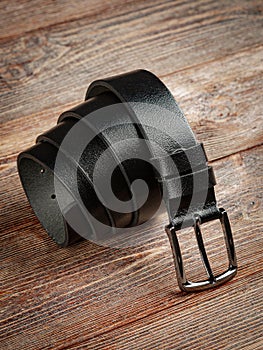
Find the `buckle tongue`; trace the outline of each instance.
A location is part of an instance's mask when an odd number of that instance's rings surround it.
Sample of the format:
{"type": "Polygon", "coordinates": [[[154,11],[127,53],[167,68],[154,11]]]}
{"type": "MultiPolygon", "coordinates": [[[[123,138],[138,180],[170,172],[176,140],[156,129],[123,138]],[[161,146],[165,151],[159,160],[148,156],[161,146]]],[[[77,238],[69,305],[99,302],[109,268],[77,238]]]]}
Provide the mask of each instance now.
{"type": "Polygon", "coordinates": [[[237,263],[233,239],[230,224],[227,213],[223,208],[220,207],[217,218],[213,217],[209,220],[205,221],[211,221],[216,219],[220,220],[223,232],[228,256],[229,266],[227,270],[218,275],[214,275],[204,246],[201,229],[201,219],[198,214],[194,215],[194,223],[193,225],[201,257],[208,276],[207,280],[195,282],[188,281],[186,275],[180,247],[177,236],[175,227],[171,224],[165,228],[169,238],[173,253],[174,260],[178,283],[181,290],[188,292],[193,292],[200,291],[215,287],[228,281],[234,277],[237,271],[237,263]]]}

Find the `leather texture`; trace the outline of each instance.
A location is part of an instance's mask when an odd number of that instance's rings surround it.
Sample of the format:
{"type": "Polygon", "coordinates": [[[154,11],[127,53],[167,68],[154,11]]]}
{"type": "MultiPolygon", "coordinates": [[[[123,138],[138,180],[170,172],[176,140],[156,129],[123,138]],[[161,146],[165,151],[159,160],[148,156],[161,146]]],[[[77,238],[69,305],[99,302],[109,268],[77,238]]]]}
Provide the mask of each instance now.
{"type": "MultiPolygon", "coordinates": [[[[178,229],[184,221],[190,220],[193,212],[198,211],[204,223],[210,215],[218,213],[214,191],[215,180],[212,168],[207,166],[207,159],[202,145],[198,143],[185,117],[170,92],[156,76],[144,69],[132,72],[93,82],[88,89],[84,102],[61,115],[56,126],[38,137],[35,146],[21,153],[18,158],[18,168],[21,180],[29,201],[40,221],[48,233],[57,244],[65,246],[81,239],[63,216],[57,203],[54,185],[54,170],[58,151],[62,153],[65,160],[65,168],[63,173],[56,175],[61,183],[73,197],[77,198],[72,185],[73,178],[72,171],[73,165],[78,166],[78,189],[85,207],[95,218],[108,227],[117,228],[136,226],[150,219],[158,209],[163,198],[165,202],[169,219],[178,229]],[[101,181],[108,178],[113,164],[116,169],[111,176],[112,190],[119,200],[125,202],[130,200],[130,211],[123,213],[109,208],[102,203],[94,189],[93,176],[97,161],[106,150],[110,150],[107,159],[102,163],[99,174],[101,181]],[[80,158],[74,152],[74,143],[70,152],[63,146],[63,141],[70,131],[77,125],[80,120],[84,120],[82,132],[92,140],[83,151],[80,158]],[[135,179],[142,179],[148,186],[149,194],[144,204],[138,210],[136,205],[141,199],[131,194],[131,185],[135,179]],[[103,119],[89,118],[92,113],[113,105],[110,118],[103,119]],[[201,194],[193,202],[194,192],[201,194]],[[150,141],[142,145],[141,140],[150,141]],[[157,143],[157,148],[150,146],[157,143]],[[175,175],[174,165],[178,171],[175,175]]],[[[87,222],[87,230],[91,231],[90,236],[96,234],[92,223],[87,222]]],[[[77,136],[73,142],[79,143],[77,136]]],[[[79,220],[85,220],[82,216],[79,220]]]]}

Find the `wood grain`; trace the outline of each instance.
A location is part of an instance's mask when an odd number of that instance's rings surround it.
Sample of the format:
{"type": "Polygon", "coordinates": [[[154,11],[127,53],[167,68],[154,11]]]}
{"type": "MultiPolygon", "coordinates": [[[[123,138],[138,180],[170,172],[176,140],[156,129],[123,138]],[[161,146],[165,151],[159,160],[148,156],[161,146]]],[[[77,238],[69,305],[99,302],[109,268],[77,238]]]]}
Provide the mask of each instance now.
{"type": "Polygon", "coordinates": [[[2,0],[0,4],[0,12],[6,13],[2,18],[0,25],[1,35],[2,38],[7,38],[22,35],[26,32],[30,32],[44,28],[58,25],[58,24],[77,21],[82,18],[88,18],[90,22],[95,23],[104,19],[111,19],[125,13],[133,11],[142,11],[153,6],[162,6],[162,3],[156,3],[156,1],[147,1],[147,4],[143,1],[131,1],[127,0],[122,3],[118,0],[104,1],[99,1],[89,0],[88,3],[84,0],[78,0],[73,3],[69,0],[59,1],[50,1],[30,0],[32,1],[23,0],[19,2],[12,0],[2,0]]]}
{"type": "MultiPolygon", "coordinates": [[[[196,348],[204,349],[207,343],[214,348],[245,348],[249,335],[249,343],[258,344],[263,325],[261,316],[262,300],[259,296],[262,291],[262,222],[261,216],[262,196],[262,147],[250,151],[235,155],[213,163],[218,180],[217,193],[219,201],[230,213],[239,262],[239,274],[233,281],[213,291],[192,295],[185,295],[179,292],[176,284],[170,249],[163,227],[166,222],[166,216],[158,218],[151,234],[147,235],[142,246],[118,250],[100,247],[87,242],[80,243],[67,249],[59,249],[46,235],[37,222],[22,193],[21,187],[17,188],[18,181],[16,172],[11,174],[5,179],[13,190],[13,196],[22,197],[21,210],[12,202],[4,208],[2,229],[7,229],[5,234],[1,235],[2,261],[1,279],[4,287],[1,300],[2,326],[1,333],[5,335],[2,344],[5,349],[17,348],[17,344],[26,349],[65,348],[75,348],[79,344],[85,348],[94,349],[108,349],[113,340],[116,349],[129,349],[156,348],[171,349],[174,342],[177,348],[191,349],[197,338],[196,348]],[[20,217],[20,225],[9,224],[11,216],[20,217]],[[236,197],[237,190],[242,196],[236,197]],[[257,162],[257,168],[252,167],[257,162]]],[[[221,231],[208,229],[204,233],[209,247],[210,256],[221,270],[224,266],[224,255],[220,239],[221,231]]],[[[184,234],[180,237],[184,247],[188,247],[185,254],[186,264],[190,264],[194,277],[198,277],[201,265],[196,251],[193,235],[184,234]]]]}
{"type": "Polygon", "coordinates": [[[153,71],[167,83],[187,114],[190,123],[198,115],[198,125],[193,124],[193,128],[206,134],[199,139],[212,145],[213,151],[208,148],[208,154],[214,159],[258,144],[262,135],[260,126],[262,95],[262,19],[261,13],[258,7],[261,2],[248,2],[243,4],[239,1],[219,5],[214,2],[201,2],[200,8],[194,10],[191,2],[159,4],[145,9],[142,13],[130,12],[112,19],[100,20],[94,29],[94,23],[87,18],[32,32],[3,42],[0,72],[2,80],[1,122],[5,123],[1,140],[6,144],[4,137],[11,137],[8,130],[16,128],[16,132],[22,132],[17,150],[13,149],[15,141],[10,143],[10,148],[4,150],[9,154],[31,145],[33,137],[29,124],[38,133],[53,124],[59,113],[81,101],[88,84],[94,79],[142,67],[153,71]],[[221,146],[229,138],[228,131],[222,125],[224,116],[227,112],[231,123],[231,129],[235,142],[231,143],[228,148],[221,146]],[[216,121],[215,128],[209,130],[200,128],[200,124],[206,116],[210,118],[212,112],[212,122],[216,121]],[[251,126],[250,116],[252,112],[249,108],[258,108],[253,114],[253,137],[249,138],[243,125],[251,126]],[[213,140],[214,132],[220,132],[221,143],[218,136],[213,140]],[[251,98],[256,102],[252,106],[249,102],[251,98]],[[38,122],[45,118],[45,125],[38,122]],[[231,96],[227,95],[231,88],[231,96]],[[188,74],[183,73],[189,70],[188,74]]]}
{"type": "MultiPolygon", "coordinates": [[[[262,319],[262,209],[263,149],[262,94],[263,88],[262,1],[155,1],[88,1],[53,1],[25,0],[17,2],[3,0],[0,5],[0,91],[1,95],[0,164],[0,246],[1,252],[0,285],[0,349],[166,349],[262,349],[263,324],[262,319]],[[92,80],[143,67],[155,72],[169,87],[185,113],[200,141],[204,142],[209,157],[214,167],[218,185],[216,189],[218,201],[229,213],[238,255],[239,271],[235,279],[217,289],[197,294],[183,294],[177,287],[171,252],[163,227],[167,222],[166,215],[159,215],[149,227],[136,229],[133,236],[137,246],[119,249],[98,246],[91,242],[81,242],[66,249],[60,249],[48,238],[31,209],[20,185],[16,167],[16,157],[19,152],[32,145],[37,135],[53,126],[61,112],[81,101],[87,86],[92,80]]],[[[216,272],[222,271],[226,264],[222,234],[218,224],[204,226],[204,236],[211,262],[216,272]]],[[[200,278],[204,275],[192,232],[185,230],[179,237],[190,278],[200,278]]],[[[125,238],[117,244],[125,246],[125,238]]]]}

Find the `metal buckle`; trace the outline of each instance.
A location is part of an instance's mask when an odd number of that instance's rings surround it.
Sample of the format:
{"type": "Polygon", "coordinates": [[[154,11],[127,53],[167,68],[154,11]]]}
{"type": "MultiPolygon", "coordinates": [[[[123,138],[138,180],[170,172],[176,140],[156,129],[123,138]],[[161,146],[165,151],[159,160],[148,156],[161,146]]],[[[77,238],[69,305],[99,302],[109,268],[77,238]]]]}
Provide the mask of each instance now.
{"type": "Polygon", "coordinates": [[[193,225],[198,245],[202,260],[208,276],[208,279],[203,281],[193,282],[187,280],[180,248],[176,233],[175,227],[171,224],[165,227],[171,244],[175,265],[178,283],[181,290],[188,292],[193,292],[200,291],[216,287],[228,281],[234,277],[237,271],[237,263],[233,239],[230,224],[227,213],[223,208],[219,208],[218,216],[205,221],[210,221],[216,219],[220,220],[224,236],[227,253],[229,262],[229,266],[227,270],[221,274],[215,276],[210,265],[204,245],[200,226],[201,224],[201,219],[199,215],[194,215],[194,223],[193,225]]]}

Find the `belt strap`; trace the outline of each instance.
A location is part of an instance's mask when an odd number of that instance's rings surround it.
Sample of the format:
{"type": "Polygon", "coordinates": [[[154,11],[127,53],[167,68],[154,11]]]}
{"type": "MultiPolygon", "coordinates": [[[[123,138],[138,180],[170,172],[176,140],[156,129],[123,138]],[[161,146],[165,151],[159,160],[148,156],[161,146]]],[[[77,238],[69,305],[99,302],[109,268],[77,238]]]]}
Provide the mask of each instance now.
{"type": "MultiPolygon", "coordinates": [[[[85,102],[62,114],[58,121],[58,125],[37,138],[37,144],[19,155],[18,160],[18,167],[21,180],[30,202],[37,215],[49,234],[58,244],[65,246],[79,239],[79,235],[71,228],[66,219],[62,217],[55,199],[54,188],[54,171],[57,154],[61,151],[67,165],[65,172],[61,174],[56,174],[63,185],[75,197],[72,188],[72,168],[76,161],[80,172],[80,185],[83,202],[95,216],[102,217],[102,222],[106,225],[123,227],[136,225],[148,219],[153,211],[150,201],[158,202],[161,195],[166,205],[169,221],[166,229],[172,248],[179,287],[185,291],[198,291],[216,286],[230,279],[236,274],[237,266],[234,245],[230,225],[226,211],[217,206],[214,189],[216,182],[212,167],[207,165],[207,158],[202,144],[198,143],[185,117],[170,92],[156,76],[144,69],[93,82],[88,89],[85,102]],[[140,210],[131,210],[130,214],[122,215],[102,205],[94,189],[93,178],[94,163],[107,146],[111,146],[108,162],[113,163],[118,167],[118,181],[125,190],[125,196],[129,196],[130,183],[140,175],[149,182],[150,198],[140,210]],[[216,277],[213,273],[204,246],[200,224],[216,219],[220,220],[224,234],[229,261],[229,269],[216,277]],[[63,140],[76,123],[94,111],[110,105],[117,105],[112,121],[102,122],[95,119],[91,121],[87,120],[84,126],[86,133],[97,135],[95,140],[83,153],[80,160],[74,153],[68,154],[63,147],[63,140]],[[193,227],[208,279],[204,281],[192,282],[187,279],[177,235],[177,231],[189,226],[193,227]],[[137,163],[135,169],[130,165],[122,164],[115,141],[129,139],[133,137],[145,141],[148,165],[137,163]],[[114,121],[117,117],[119,125],[127,125],[123,130],[123,135],[119,134],[114,121]]],[[[126,147],[131,152],[131,144],[127,141],[126,147]]],[[[74,205],[67,211],[75,213],[74,205]]],[[[76,219],[86,223],[82,216],[76,219]]]]}

